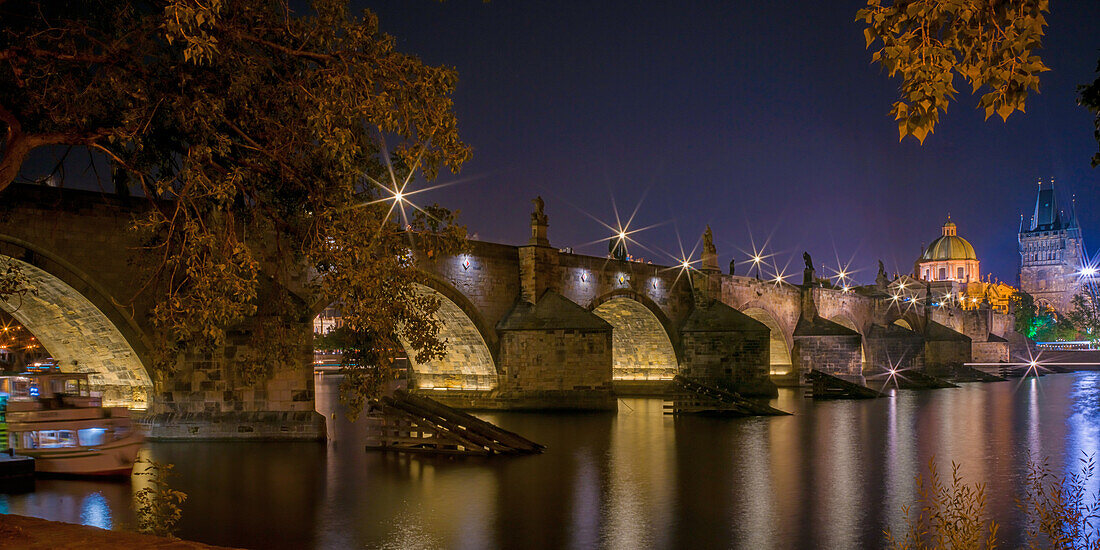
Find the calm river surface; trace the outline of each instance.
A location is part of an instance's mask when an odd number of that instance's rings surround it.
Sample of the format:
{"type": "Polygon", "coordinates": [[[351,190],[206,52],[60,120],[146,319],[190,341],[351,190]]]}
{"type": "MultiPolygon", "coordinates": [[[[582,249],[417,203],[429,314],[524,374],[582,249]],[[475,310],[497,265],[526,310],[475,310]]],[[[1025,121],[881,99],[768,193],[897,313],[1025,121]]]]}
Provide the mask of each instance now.
{"type": "MultiPolygon", "coordinates": [[[[1082,452],[1095,453],[1100,443],[1100,372],[1083,372],[933,391],[902,391],[891,397],[864,401],[814,402],[786,389],[772,405],[796,414],[789,417],[742,419],[664,417],[659,399],[622,399],[618,414],[491,413],[480,416],[549,446],[545,454],[531,457],[480,459],[410,456],[365,452],[354,425],[338,417],[335,444],[223,443],[151,443],[148,450],[154,459],[176,464],[175,486],[188,494],[180,536],[209,543],[252,548],[875,548],[883,545],[882,529],[900,525],[902,507],[916,500],[915,478],[934,454],[948,472],[950,460],[961,463],[967,480],[986,482],[991,509],[1010,548],[1020,543],[1021,516],[1012,504],[1030,454],[1047,457],[1060,470],[1075,469],[1082,452]]],[[[0,495],[0,511],[115,528],[133,525],[131,483],[39,480],[34,494],[0,495]]],[[[320,410],[331,414],[335,377],[318,382],[320,410]]]]}

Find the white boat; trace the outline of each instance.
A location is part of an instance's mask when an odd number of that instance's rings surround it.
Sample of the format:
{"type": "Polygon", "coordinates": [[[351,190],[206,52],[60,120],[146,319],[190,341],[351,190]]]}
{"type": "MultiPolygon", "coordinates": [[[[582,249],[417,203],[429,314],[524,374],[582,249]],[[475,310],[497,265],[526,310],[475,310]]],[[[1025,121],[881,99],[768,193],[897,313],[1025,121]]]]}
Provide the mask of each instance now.
{"type": "Polygon", "coordinates": [[[34,457],[36,473],[78,475],[129,475],[145,438],[139,426],[132,421],[129,409],[122,407],[103,407],[99,396],[91,395],[86,374],[51,372],[0,376],[0,395],[7,394],[4,416],[7,426],[7,447],[19,454],[34,457]]]}

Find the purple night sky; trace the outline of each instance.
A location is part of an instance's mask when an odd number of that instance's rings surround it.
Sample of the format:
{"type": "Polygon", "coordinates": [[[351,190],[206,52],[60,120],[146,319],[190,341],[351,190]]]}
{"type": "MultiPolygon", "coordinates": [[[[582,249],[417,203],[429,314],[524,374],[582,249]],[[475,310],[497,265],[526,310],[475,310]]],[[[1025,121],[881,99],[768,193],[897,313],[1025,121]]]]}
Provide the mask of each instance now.
{"type": "Polygon", "coordinates": [[[922,244],[937,237],[948,213],[978,252],[983,272],[1014,284],[1017,270],[1016,235],[1021,212],[1031,216],[1037,180],[1054,177],[1064,204],[1074,192],[1090,255],[1100,243],[1099,171],[1088,166],[1096,147],[1089,112],[1075,104],[1075,85],[1093,80],[1100,49],[1100,1],[1053,1],[1043,59],[1053,70],[1042,75],[1041,94],[1029,97],[1026,113],[984,122],[975,97],[963,92],[922,147],[912,137],[901,143],[888,113],[897,85],[870,63],[860,24],[852,21],[862,2],[602,2],[434,0],[397,0],[360,4],[378,12],[383,29],[397,37],[399,49],[458,69],[461,81],[455,99],[462,135],[476,150],[458,177],[445,172],[436,183],[472,179],[416,198],[461,210],[461,220],[478,239],[517,244],[526,241],[530,199],[540,193],[547,202],[551,244],[595,256],[607,253],[606,243],[583,245],[610,235],[593,217],[614,225],[613,199],[625,217],[641,202],[632,228],[664,223],[634,236],[650,251],[632,247],[631,252],[654,262],[673,263],[665,252],[679,253],[677,231],[689,251],[708,222],[713,228],[723,270],[731,258],[746,260],[752,234],[758,245],[770,236],[769,249],[789,274],[801,270],[801,252],[808,249],[818,265],[851,261],[861,283],[873,282],[877,258],[891,271],[909,272],[922,244]]]}

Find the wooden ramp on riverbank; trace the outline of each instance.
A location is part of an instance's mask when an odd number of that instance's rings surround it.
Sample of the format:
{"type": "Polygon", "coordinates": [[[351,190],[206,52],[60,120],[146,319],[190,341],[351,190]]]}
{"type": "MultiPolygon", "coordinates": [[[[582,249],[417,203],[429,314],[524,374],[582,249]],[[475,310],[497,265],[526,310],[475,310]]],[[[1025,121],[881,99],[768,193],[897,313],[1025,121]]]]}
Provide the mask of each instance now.
{"type": "Polygon", "coordinates": [[[957,385],[946,380],[915,369],[896,370],[893,374],[884,369],[879,369],[865,375],[869,387],[879,387],[884,391],[888,388],[919,390],[957,388],[957,385]]]}
{"type": "Polygon", "coordinates": [[[817,399],[863,399],[881,397],[882,393],[869,387],[845,380],[818,370],[812,369],[807,375],[807,379],[812,385],[812,398],[817,399]]]}
{"type": "Polygon", "coordinates": [[[958,364],[941,368],[933,369],[926,369],[929,374],[954,383],[977,382],[994,382],[1005,381],[1006,378],[981,370],[965,364],[958,364]]]}
{"type": "Polygon", "coordinates": [[[790,413],[745,398],[735,393],[725,391],[715,387],[700,383],[678,375],[673,380],[665,399],[664,410],[665,414],[681,415],[686,414],[725,416],[774,416],[789,415],[790,413]]]}
{"type": "Polygon", "coordinates": [[[403,390],[396,390],[392,396],[385,396],[373,404],[373,409],[367,420],[371,424],[366,449],[419,453],[474,455],[508,455],[541,453],[545,447],[469,414],[447,406],[429,398],[413,394],[403,390]]]}

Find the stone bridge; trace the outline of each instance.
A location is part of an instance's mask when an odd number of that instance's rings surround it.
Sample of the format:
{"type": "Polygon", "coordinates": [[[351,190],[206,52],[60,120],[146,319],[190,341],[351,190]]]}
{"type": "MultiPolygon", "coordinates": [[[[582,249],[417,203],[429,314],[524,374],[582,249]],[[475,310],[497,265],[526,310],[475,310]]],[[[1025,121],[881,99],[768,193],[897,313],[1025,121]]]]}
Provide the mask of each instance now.
{"type": "MultiPolygon", "coordinates": [[[[423,364],[410,363],[410,386],[456,405],[487,408],[562,408],[613,409],[616,393],[657,391],[678,373],[748,394],[769,395],[777,384],[800,385],[811,368],[854,379],[881,368],[922,368],[976,361],[1008,360],[1012,317],[985,309],[965,311],[891,299],[883,288],[831,289],[815,282],[795,285],[720,274],[714,245],[705,246],[701,260],[690,269],[572,254],[550,246],[546,214],[532,213],[530,241],[524,247],[472,241],[466,255],[418,262],[426,276],[420,291],[441,297],[441,333],[448,344],[445,358],[423,364]]],[[[152,391],[150,305],[146,297],[133,298],[142,281],[130,262],[137,237],[127,228],[145,202],[89,192],[17,185],[0,194],[0,260],[10,259],[22,267],[38,289],[38,295],[0,304],[30,330],[66,370],[86,372],[109,401],[152,408],[159,416],[159,435],[170,437],[317,437],[320,424],[314,412],[310,349],[298,350],[302,369],[276,371],[262,384],[247,387],[233,380],[231,363],[249,359],[243,331],[233,335],[221,350],[180,357],[174,377],[152,391]]],[[[301,330],[325,304],[304,307],[301,330]]]]}

